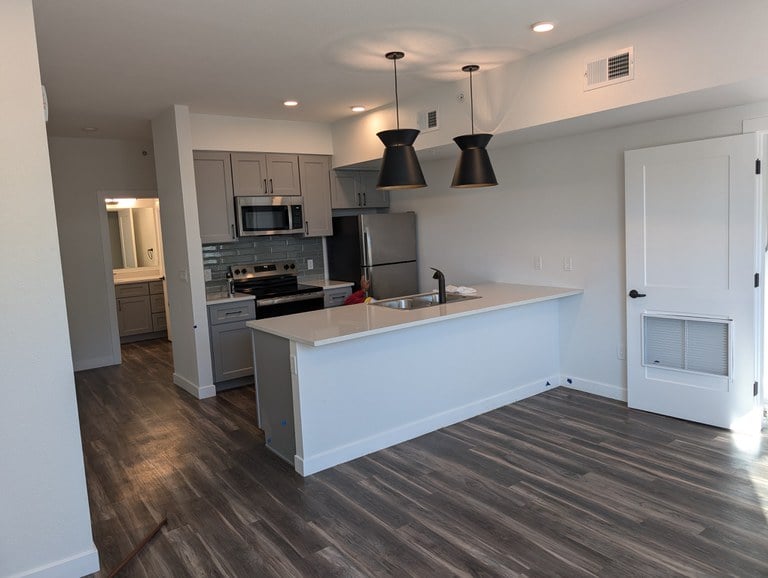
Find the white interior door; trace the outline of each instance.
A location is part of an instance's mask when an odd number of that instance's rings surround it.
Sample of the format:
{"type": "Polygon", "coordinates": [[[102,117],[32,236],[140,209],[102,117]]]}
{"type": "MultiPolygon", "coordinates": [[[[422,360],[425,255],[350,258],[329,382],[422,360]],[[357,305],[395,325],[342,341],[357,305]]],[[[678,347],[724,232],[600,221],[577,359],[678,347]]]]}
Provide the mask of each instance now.
{"type": "Polygon", "coordinates": [[[760,428],[760,414],[756,393],[759,363],[758,356],[762,320],[757,317],[762,310],[761,293],[754,285],[762,267],[759,243],[761,201],[756,173],[757,137],[751,134],[630,151],[625,152],[626,204],[627,340],[628,402],[630,407],[735,430],[755,430],[760,428]]]}

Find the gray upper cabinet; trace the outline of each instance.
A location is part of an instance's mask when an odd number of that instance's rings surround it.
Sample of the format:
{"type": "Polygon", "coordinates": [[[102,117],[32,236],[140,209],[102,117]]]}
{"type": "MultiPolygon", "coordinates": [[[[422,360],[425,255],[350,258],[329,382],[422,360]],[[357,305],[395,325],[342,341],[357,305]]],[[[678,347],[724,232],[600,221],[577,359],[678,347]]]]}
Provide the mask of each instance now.
{"type": "Polygon", "coordinates": [[[333,172],[332,209],[363,208],[382,208],[389,207],[389,192],[375,189],[379,173],[372,171],[347,171],[342,170],[333,172]]]}
{"type": "Polygon", "coordinates": [[[232,173],[230,153],[222,152],[194,151],[193,156],[201,239],[202,243],[211,243],[230,242],[236,240],[232,173]]]}
{"type": "Polygon", "coordinates": [[[299,166],[301,181],[301,189],[304,199],[305,236],[325,236],[332,235],[330,168],[330,157],[318,155],[299,155],[299,166]]]}
{"type": "Polygon", "coordinates": [[[260,195],[297,196],[301,195],[298,155],[286,154],[240,153],[232,153],[232,169],[234,192],[235,196],[256,196],[260,195]]]}

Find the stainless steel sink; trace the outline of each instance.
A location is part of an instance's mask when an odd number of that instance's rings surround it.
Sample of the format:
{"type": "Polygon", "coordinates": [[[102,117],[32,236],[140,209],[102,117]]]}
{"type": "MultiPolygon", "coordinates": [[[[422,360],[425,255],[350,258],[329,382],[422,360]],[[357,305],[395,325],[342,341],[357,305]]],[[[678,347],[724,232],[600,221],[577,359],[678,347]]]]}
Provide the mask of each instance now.
{"type": "MultiPolygon", "coordinates": [[[[419,309],[438,305],[438,293],[427,293],[387,299],[373,302],[372,305],[390,308],[391,309],[408,310],[419,309]]],[[[472,295],[463,295],[450,293],[446,295],[447,303],[451,303],[480,298],[480,296],[472,295]]]]}

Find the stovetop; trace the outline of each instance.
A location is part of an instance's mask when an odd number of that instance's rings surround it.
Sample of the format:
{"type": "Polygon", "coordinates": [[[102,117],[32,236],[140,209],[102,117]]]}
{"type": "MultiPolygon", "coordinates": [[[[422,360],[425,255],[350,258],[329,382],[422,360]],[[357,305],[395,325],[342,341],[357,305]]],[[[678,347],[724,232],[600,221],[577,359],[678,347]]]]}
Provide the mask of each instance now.
{"type": "Polygon", "coordinates": [[[253,295],[258,299],[281,296],[294,295],[309,293],[322,292],[322,287],[304,285],[297,282],[296,265],[294,261],[281,261],[269,263],[230,265],[230,271],[233,277],[235,291],[253,295]]]}

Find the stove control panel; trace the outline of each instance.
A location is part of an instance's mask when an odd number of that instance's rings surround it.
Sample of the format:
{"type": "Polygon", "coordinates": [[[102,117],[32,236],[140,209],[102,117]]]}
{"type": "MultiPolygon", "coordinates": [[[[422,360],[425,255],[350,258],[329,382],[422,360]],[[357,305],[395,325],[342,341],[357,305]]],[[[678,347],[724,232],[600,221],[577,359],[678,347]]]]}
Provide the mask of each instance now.
{"type": "Polygon", "coordinates": [[[230,265],[230,269],[234,280],[241,280],[287,274],[296,275],[296,263],[293,261],[281,261],[280,262],[253,264],[230,265]]]}

